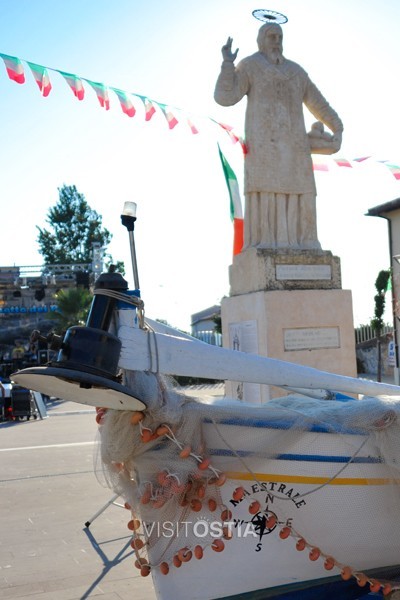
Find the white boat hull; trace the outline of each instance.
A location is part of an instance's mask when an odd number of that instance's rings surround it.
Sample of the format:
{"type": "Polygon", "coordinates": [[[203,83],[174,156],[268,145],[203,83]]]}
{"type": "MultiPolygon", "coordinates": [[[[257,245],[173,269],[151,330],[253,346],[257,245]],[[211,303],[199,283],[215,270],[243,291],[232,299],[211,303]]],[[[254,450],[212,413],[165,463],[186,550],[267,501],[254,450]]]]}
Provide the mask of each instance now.
{"type": "MultiPolygon", "coordinates": [[[[305,588],[324,583],[327,578],[340,580],[341,567],[348,565],[355,571],[365,572],[376,569],[385,569],[400,563],[400,498],[398,482],[392,479],[387,466],[379,461],[376,445],[361,435],[306,432],[278,459],[267,460],[246,458],[247,470],[234,454],[229,452],[211,424],[206,429],[206,444],[211,449],[212,463],[228,475],[228,481],[221,489],[222,501],[232,512],[233,539],[226,542],[224,551],[217,554],[210,548],[205,549],[203,560],[194,559],[178,568],[172,566],[167,576],[154,569],[153,576],[157,597],[163,600],[207,600],[231,597],[260,590],[269,590],[259,597],[279,597],[287,589],[305,588]],[[259,516],[274,513],[279,521],[274,528],[261,531],[248,524],[253,518],[249,513],[249,506],[254,499],[260,502],[259,516]],[[232,495],[237,486],[243,486],[246,496],[239,502],[234,502],[232,495]],[[323,554],[316,562],[309,559],[310,547],[318,547],[323,554]],[[324,555],[333,557],[337,562],[331,571],[325,570],[324,555]],[[296,550],[296,542],[303,535],[309,545],[302,551],[296,550]],[[288,524],[291,528],[292,534],[286,539],[281,539],[279,533],[288,524]]],[[[250,440],[261,433],[273,443],[286,432],[279,430],[246,428],[238,434],[250,440]]],[[[229,444],[237,444],[237,426],[221,425],[218,430],[229,444]]],[[[354,597],[341,592],[338,598],[354,597]]],[[[241,455],[245,455],[246,448],[242,446],[241,455]]]]}

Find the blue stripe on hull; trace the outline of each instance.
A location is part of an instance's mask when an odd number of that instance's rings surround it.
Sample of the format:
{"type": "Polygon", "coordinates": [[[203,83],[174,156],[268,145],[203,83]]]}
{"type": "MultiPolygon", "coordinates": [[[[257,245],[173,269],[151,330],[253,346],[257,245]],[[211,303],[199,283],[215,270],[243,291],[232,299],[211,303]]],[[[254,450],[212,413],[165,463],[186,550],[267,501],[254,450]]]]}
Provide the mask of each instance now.
{"type": "MultiPolygon", "coordinates": [[[[293,461],[316,462],[349,463],[347,462],[362,464],[377,464],[385,462],[381,457],[362,456],[357,457],[334,455],[322,455],[300,454],[280,454],[275,456],[265,456],[268,458],[273,458],[273,460],[293,461]]],[[[251,451],[238,450],[234,452],[227,449],[212,449],[209,453],[215,456],[236,456],[247,457],[256,455],[258,458],[262,453],[251,451]]]]}
{"type": "MultiPolygon", "coordinates": [[[[281,429],[286,430],[299,425],[295,419],[290,420],[290,418],[283,420],[262,420],[249,418],[225,418],[217,421],[218,425],[227,425],[260,428],[281,429]]],[[[339,433],[353,435],[365,435],[365,430],[348,428],[345,424],[336,423],[326,426],[316,423],[311,423],[307,426],[303,421],[301,429],[305,432],[314,432],[335,434],[339,433]]],[[[210,419],[205,417],[204,422],[211,425],[214,422],[210,419]]]]}

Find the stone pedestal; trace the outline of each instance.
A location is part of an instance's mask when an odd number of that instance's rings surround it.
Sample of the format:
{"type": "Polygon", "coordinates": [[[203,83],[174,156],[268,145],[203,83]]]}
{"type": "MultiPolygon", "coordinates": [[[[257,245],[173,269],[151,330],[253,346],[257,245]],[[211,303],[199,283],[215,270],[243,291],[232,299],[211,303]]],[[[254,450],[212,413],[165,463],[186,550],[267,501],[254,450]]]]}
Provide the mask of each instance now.
{"type": "MultiPolygon", "coordinates": [[[[340,260],[329,252],[312,250],[275,250],[250,248],[235,257],[230,269],[231,296],[222,301],[223,346],[296,363],[343,375],[356,376],[356,364],[351,291],[341,290],[340,260]]],[[[263,402],[286,393],[280,388],[241,383],[238,375],[238,382],[227,382],[226,394],[251,402],[263,402]]]]}

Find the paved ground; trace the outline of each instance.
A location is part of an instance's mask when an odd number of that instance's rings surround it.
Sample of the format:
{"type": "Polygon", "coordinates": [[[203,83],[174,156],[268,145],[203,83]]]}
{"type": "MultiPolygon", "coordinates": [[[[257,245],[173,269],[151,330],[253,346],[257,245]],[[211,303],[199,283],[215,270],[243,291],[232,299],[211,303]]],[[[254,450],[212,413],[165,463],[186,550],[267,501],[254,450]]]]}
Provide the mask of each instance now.
{"type": "Polygon", "coordinates": [[[128,514],[126,510],[114,505],[109,506],[87,529],[84,524],[113,497],[111,491],[101,486],[94,473],[95,440],[97,429],[93,410],[86,406],[68,402],[52,403],[47,420],[0,423],[0,599],[28,598],[36,600],[81,600],[98,597],[104,600],[154,600],[155,596],[151,578],[142,578],[133,565],[134,560],[127,528],[128,514]]]}

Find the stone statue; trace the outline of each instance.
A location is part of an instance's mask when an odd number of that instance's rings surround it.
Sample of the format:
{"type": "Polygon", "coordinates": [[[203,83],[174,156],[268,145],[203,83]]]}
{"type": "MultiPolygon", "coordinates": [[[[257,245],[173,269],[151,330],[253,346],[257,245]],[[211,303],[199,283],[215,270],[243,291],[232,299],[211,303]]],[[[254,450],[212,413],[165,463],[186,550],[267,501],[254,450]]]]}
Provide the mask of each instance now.
{"type": "Polygon", "coordinates": [[[336,152],[340,149],[343,127],[341,120],[308,76],[302,67],[284,57],[282,46],[283,35],[280,25],[267,23],[260,27],[257,39],[259,51],[234,65],[238,50],[232,52],[232,38],[228,39],[222,49],[223,61],[214,96],[217,103],[223,106],[233,106],[247,94],[247,106],[245,124],[246,143],[248,150],[245,160],[245,224],[244,247],[307,249],[320,249],[317,233],[316,216],[316,190],[311,157],[312,146],[324,146],[324,154],[336,152]],[[303,114],[303,103],[322,125],[318,125],[307,136],[303,114]],[[329,134],[323,131],[323,123],[334,133],[328,140],[329,134]]]}

